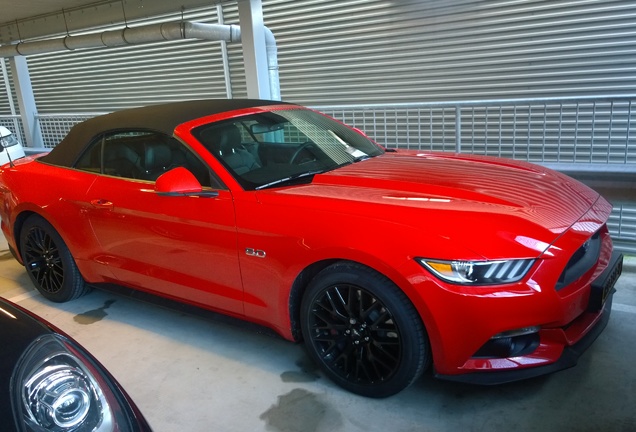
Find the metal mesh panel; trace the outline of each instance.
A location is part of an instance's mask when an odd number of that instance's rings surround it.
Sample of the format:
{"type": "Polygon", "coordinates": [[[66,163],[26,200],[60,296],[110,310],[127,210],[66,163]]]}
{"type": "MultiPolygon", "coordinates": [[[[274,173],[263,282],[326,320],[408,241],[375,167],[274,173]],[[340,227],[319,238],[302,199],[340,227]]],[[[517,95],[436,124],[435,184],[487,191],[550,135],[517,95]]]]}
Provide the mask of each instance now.
{"type": "Polygon", "coordinates": [[[19,140],[23,145],[26,141],[24,130],[20,116],[4,115],[0,115],[0,126],[3,126],[10,130],[19,140]]]}
{"type": "Polygon", "coordinates": [[[46,148],[53,148],[65,137],[70,129],[76,124],[103,113],[86,113],[84,114],[52,115],[40,115],[37,117],[41,132],[43,145],[46,148]]]}
{"type": "Polygon", "coordinates": [[[636,254],[636,203],[627,203],[623,204],[615,204],[612,213],[608,222],[608,227],[615,244],[615,248],[624,252],[636,254]]]}
{"type": "Polygon", "coordinates": [[[376,141],[389,148],[423,149],[438,151],[455,151],[456,132],[455,127],[455,107],[442,107],[428,106],[424,105],[409,108],[381,107],[374,108],[356,107],[317,107],[317,109],[363,131],[376,141]]]}
{"type": "Polygon", "coordinates": [[[592,101],[553,103],[542,103],[489,106],[473,106],[462,108],[462,128],[461,151],[466,152],[499,156],[536,162],[621,164],[636,163],[636,143],[632,141],[633,133],[632,128],[634,117],[633,102],[629,99],[615,101],[592,101]]]}
{"type": "Polygon", "coordinates": [[[636,165],[636,112],[632,98],[619,98],[599,99],[565,99],[489,101],[469,101],[437,103],[403,104],[399,105],[319,106],[315,108],[363,130],[371,137],[387,147],[449,151],[497,156],[542,163],[566,163],[612,165],[636,165]]]}

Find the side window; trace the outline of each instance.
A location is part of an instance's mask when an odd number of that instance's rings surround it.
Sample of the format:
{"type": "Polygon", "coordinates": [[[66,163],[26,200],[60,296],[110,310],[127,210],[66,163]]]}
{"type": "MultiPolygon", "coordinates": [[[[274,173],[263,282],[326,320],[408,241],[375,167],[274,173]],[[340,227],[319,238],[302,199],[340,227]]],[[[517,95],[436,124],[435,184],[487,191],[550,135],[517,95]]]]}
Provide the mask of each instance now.
{"type": "Polygon", "coordinates": [[[176,167],[184,167],[190,171],[197,179],[202,186],[206,187],[223,188],[221,182],[212,176],[211,172],[207,165],[189,148],[174,138],[163,135],[156,135],[156,141],[146,143],[145,148],[143,164],[144,170],[143,175],[145,179],[155,180],[160,175],[167,171],[176,167]]]}
{"type": "Polygon", "coordinates": [[[209,168],[188,147],[172,137],[155,132],[134,130],[108,133],[93,142],[74,166],[78,169],[118,177],[151,181],[155,181],[161,174],[173,168],[181,166],[191,171],[204,187],[222,188],[221,183],[216,178],[212,177],[209,168]]]}
{"type": "Polygon", "coordinates": [[[143,150],[141,144],[149,134],[146,132],[130,131],[121,132],[106,134],[103,141],[103,173],[107,175],[126,178],[137,179],[141,179],[142,168],[141,163],[143,150]]]}
{"type": "Polygon", "coordinates": [[[82,170],[91,172],[96,173],[101,173],[101,161],[103,136],[100,136],[93,141],[88,147],[81,157],[75,165],[75,168],[82,170]]]}

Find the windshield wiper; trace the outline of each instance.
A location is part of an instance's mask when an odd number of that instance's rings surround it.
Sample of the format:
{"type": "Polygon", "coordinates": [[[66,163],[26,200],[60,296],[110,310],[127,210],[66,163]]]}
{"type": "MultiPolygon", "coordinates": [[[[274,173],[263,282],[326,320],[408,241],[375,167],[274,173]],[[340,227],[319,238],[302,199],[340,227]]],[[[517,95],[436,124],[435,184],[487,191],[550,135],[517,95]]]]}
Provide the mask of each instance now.
{"type": "Polygon", "coordinates": [[[338,166],[337,168],[345,167],[346,166],[373,158],[376,156],[365,155],[363,156],[359,156],[350,161],[348,161],[338,166]]]}
{"type": "Polygon", "coordinates": [[[367,154],[356,157],[353,161],[353,163],[355,163],[363,161],[371,158],[373,156],[365,155],[367,154]]]}
{"type": "Polygon", "coordinates": [[[302,178],[312,176],[323,173],[328,170],[321,169],[323,170],[317,170],[300,173],[296,174],[261,185],[255,188],[255,190],[259,190],[283,183],[284,183],[302,178]]]}

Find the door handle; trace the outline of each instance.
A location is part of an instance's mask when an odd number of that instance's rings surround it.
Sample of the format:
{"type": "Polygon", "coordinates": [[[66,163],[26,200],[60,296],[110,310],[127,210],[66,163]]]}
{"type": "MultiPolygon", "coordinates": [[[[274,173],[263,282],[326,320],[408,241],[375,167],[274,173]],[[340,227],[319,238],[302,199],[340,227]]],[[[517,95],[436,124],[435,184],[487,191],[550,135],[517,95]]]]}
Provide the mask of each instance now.
{"type": "Polygon", "coordinates": [[[112,209],[113,207],[113,203],[107,200],[103,199],[95,199],[90,201],[91,205],[94,207],[102,209],[112,209]]]}

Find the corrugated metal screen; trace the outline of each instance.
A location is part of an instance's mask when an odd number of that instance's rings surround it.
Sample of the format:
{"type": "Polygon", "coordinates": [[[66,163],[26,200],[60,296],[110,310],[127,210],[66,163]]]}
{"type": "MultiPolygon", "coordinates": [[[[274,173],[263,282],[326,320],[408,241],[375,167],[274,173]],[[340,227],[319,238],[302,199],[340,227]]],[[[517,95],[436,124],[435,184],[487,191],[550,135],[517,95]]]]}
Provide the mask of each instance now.
{"type": "MultiPolygon", "coordinates": [[[[186,40],[104,49],[95,49],[38,55],[27,58],[39,113],[82,112],[110,111],[123,108],[177,100],[204,98],[226,98],[226,92],[220,42],[186,40]]],[[[217,23],[216,8],[204,11],[187,12],[183,15],[186,20],[217,23]]],[[[138,25],[180,20],[182,14],[160,17],[155,20],[134,23],[138,25]]]]}
{"type": "Polygon", "coordinates": [[[0,63],[0,104],[0,115],[11,115],[10,97],[10,93],[14,93],[11,87],[7,92],[7,84],[4,78],[5,74],[9,82],[12,82],[11,76],[10,65],[6,58],[5,61],[0,63]]]}
{"type": "MultiPolygon", "coordinates": [[[[573,1],[501,0],[497,1],[369,0],[263,0],[264,21],[273,31],[278,41],[282,99],[312,105],[350,103],[387,103],[456,100],[622,94],[634,93],[636,86],[636,11],[633,1],[573,1]]],[[[206,97],[226,97],[219,42],[182,41],[124,48],[30,56],[29,63],[39,113],[103,111],[170,100],[206,97]]],[[[228,44],[233,97],[246,97],[246,85],[240,44],[228,44]]],[[[185,20],[217,23],[216,6],[184,13],[185,20]]],[[[238,23],[237,4],[223,3],[225,23],[238,23]]],[[[159,22],[181,20],[181,14],[156,18],[159,22]]]]}
{"type": "Polygon", "coordinates": [[[283,98],[310,104],[409,102],[531,97],[622,94],[636,90],[636,8],[633,1],[432,1],[416,0],[370,1],[353,0],[335,1],[306,0],[302,1],[277,0],[265,2],[264,16],[280,44],[281,84],[283,98]]]}

